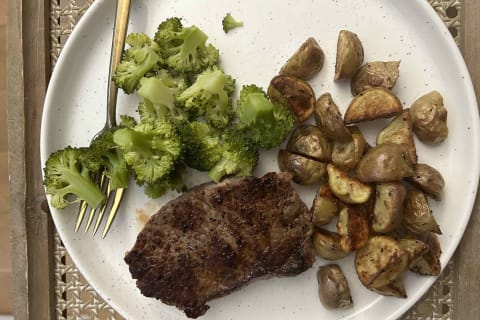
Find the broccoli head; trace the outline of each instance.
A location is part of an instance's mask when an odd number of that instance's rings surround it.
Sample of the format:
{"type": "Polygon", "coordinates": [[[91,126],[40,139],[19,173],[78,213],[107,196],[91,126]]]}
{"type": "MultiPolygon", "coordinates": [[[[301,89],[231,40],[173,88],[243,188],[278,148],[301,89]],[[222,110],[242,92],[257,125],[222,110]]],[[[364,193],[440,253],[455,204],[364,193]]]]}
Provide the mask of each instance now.
{"type": "Polygon", "coordinates": [[[116,86],[122,88],[127,94],[131,94],[137,89],[140,79],[146,74],[157,69],[161,61],[161,57],[159,54],[159,45],[144,33],[131,33],[126,38],[126,43],[131,46],[125,51],[121,60],[117,66],[113,78],[116,86]]]}
{"type": "Polygon", "coordinates": [[[83,200],[89,205],[94,208],[98,206],[104,201],[105,197],[97,184],[93,180],[91,176],[92,172],[88,168],[81,160],[82,155],[88,150],[85,148],[66,147],[65,149],[59,150],[51,154],[46,162],[44,169],[44,184],[46,188],[46,193],[52,196],[50,202],[52,207],[60,209],[65,208],[71,203],[83,200]]]}
{"type": "Polygon", "coordinates": [[[127,127],[131,128],[135,126],[137,123],[137,122],[134,117],[127,115],[124,114],[120,115],[120,127],[127,127]]]}
{"type": "Polygon", "coordinates": [[[153,183],[167,176],[174,168],[177,161],[180,157],[182,153],[182,146],[178,132],[172,124],[168,122],[160,120],[139,123],[134,128],[121,128],[115,131],[113,135],[113,139],[114,143],[120,146],[123,150],[127,164],[131,166],[135,174],[137,182],[153,183]]]}
{"type": "Polygon", "coordinates": [[[81,159],[86,166],[93,171],[98,171],[103,170],[109,179],[111,189],[126,188],[129,186],[130,173],[126,163],[123,151],[113,141],[113,135],[116,128],[111,128],[95,138],[90,145],[86,152],[82,155],[81,159]]]}
{"type": "Polygon", "coordinates": [[[185,124],[179,128],[182,141],[185,147],[184,151],[183,160],[187,166],[202,171],[209,171],[221,158],[223,153],[223,149],[220,143],[220,132],[206,123],[199,121],[193,121],[185,124]]]}
{"type": "Polygon", "coordinates": [[[231,30],[235,28],[240,27],[244,25],[242,21],[238,21],[230,14],[232,13],[227,13],[223,19],[222,20],[222,26],[225,33],[227,33],[231,30]]]}
{"type": "Polygon", "coordinates": [[[186,190],[186,188],[182,178],[183,178],[183,173],[185,169],[185,166],[179,162],[171,172],[165,177],[153,183],[146,183],[144,186],[144,194],[153,199],[163,196],[166,192],[170,190],[174,190],[178,192],[182,192],[186,190]]]}
{"type": "Polygon", "coordinates": [[[217,61],[219,54],[218,49],[211,45],[206,43],[208,36],[196,26],[184,27],[180,19],[175,17],[164,21],[159,25],[156,33],[154,39],[160,47],[160,52],[166,63],[169,67],[178,72],[198,72],[209,66],[214,65],[217,61]]]}
{"type": "Polygon", "coordinates": [[[277,146],[281,144],[292,129],[295,123],[295,119],[291,111],[282,104],[271,101],[262,89],[254,85],[247,85],[242,88],[239,99],[237,102],[236,114],[237,114],[239,128],[247,131],[258,145],[262,148],[269,149],[277,146]]]}
{"type": "Polygon", "coordinates": [[[223,128],[227,126],[234,113],[233,111],[231,97],[235,89],[235,80],[217,67],[212,67],[206,69],[197,76],[195,82],[190,86],[180,93],[177,99],[184,107],[187,110],[196,117],[200,116],[204,118],[208,123],[217,128],[223,128]]]}
{"type": "Polygon", "coordinates": [[[251,175],[258,162],[259,156],[259,152],[257,146],[245,132],[229,128],[222,133],[221,138],[222,156],[209,171],[209,176],[213,181],[218,182],[226,176],[247,176],[251,175]]]}
{"type": "Polygon", "coordinates": [[[183,121],[188,119],[188,115],[182,107],[176,105],[176,97],[178,93],[186,88],[186,84],[183,78],[174,79],[167,71],[163,70],[154,77],[144,78],[140,79],[140,85],[137,94],[142,98],[142,102],[138,105],[138,110],[142,122],[159,119],[171,121],[183,121]]]}

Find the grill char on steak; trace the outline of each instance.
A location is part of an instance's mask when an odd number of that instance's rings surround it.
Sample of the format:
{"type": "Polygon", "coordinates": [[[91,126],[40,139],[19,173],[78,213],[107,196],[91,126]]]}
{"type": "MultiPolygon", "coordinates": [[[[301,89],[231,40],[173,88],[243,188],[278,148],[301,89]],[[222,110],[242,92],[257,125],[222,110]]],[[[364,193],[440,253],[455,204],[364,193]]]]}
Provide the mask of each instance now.
{"type": "Polygon", "coordinates": [[[211,299],[223,296],[247,283],[252,278],[267,275],[293,275],[301,273],[312,266],[314,259],[314,250],[310,240],[312,232],[311,215],[307,207],[301,200],[291,184],[291,175],[287,173],[269,173],[262,177],[230,178],[218,184],[203,184],[169,202],[153,215],[140,233],[132,250],[128,252],[125,258],[131,273],[143,295],[160,299],[163,303],[176,306],[184,311],[188,317],[195,318],[204,314],[209,307],[205,303],[211,299]]]}

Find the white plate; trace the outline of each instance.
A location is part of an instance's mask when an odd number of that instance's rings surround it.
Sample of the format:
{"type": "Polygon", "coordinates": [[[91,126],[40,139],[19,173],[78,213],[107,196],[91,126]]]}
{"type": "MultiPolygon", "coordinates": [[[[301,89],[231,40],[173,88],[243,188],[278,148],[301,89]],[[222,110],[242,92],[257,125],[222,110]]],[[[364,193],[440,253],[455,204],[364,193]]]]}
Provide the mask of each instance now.
{"type": "MultiPolygon", "coordinates": [[[[129,31],[144,31],[153,36],[158,23],[171,16],[183,16],[185,24],[196,24],[210,36],[209,41],[221,50],[221,59],[226,72],[236,77],[238,85],[253,83],[265,87],[286,60],[307,37],[312,36],[318,40],[326,55],[324,69],[311,83],[317,95],[330,91],[343,112],[351,98],[347,82],[333,83],[333,77],[338,30],[348,29],[357,33],[365,46],[365,61],[401,59],[401,75],[394,91],[407,108],[421,94],[436,89],[442,93],[449,113],[448,122],[450,134],[444,143],[433,147],[417,142],[419,161],[426,162],[439,169],[446,181],[444,201],[430,202],[444,234],[440,238],[443,253],[441,260],[443,266],[448,262],[461,238],[468,221],[476,192],[479,174],[479,120],[476,101],[468,73],[459,51],[445,26],[426,1],[351,1],[199,0],[172,1],[143,0],[133,2],[129,31]],[[227,11],[246,25],[227,34],[222,31],[221,20],[227,11]]],[[[97,0],[81,20],[63,50],[52,77],[46,100],[42,124],[41,147],[42,165],[50,153],[67,145],[86,146],[93,134],[101,128],[104,120],[106,84],[113,19],[113,1],[97,0]]],[[[409,273],[405,278],[408,299],[382,297],[367,290],[360,284],[353,270],[353,258],[349,257],[339,262],[346,273],[354,300],[354,308],[346,311],[328,311],[319,303],[315,275],[317,267],[327,262],[319,258],[312,269],[296,277],[255,281],[240,290],[211,302],[204,319],[354,319],[395,319],[417,301],[434,281],[435,277],[421,277],[409,273]]],[[[73,231],[76,206],[62,211],[51,209],[52,215],[63,242],[76,264],[90,284],[121,314],[128,319],[184,319],[183,313],[156,300],[142,297],[123,260],[124,253],[131,248],[142,225],[141,219],[155,212],[161,204],[175,196],[170,194],[157,201],[148,200],[134,184],[129,190],[111,232],[105,240],[73,231]]],[[[257,176],[268,170],[277,170],[274,151],[264,155],[256,172],[257,176]]],[[[123,95],[119,96],[119,112],[134,114],[137,98],[123,95]]],[[[386,121],[377,121],[362,127],[370,139],[386,121]]],[[[309,206],[313,196],[312,188],[297,188],[309,206]]],[[[200,182],[205,176],[192,176],[191,181],[200,182]]]]}

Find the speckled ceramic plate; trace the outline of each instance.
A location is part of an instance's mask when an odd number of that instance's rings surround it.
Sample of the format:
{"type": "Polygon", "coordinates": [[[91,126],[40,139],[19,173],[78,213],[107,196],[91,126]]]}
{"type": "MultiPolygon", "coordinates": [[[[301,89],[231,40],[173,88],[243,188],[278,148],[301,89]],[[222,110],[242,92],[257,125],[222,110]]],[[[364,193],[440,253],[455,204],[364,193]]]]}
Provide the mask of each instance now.
{"type": "MultiPolygon", "coordinates": [[[[443,174],[446,184],[444,201],[430,203],[443,232],[440,238],[443,251],[441,261],[444,266],[452,255],[468,222],[476,191],[479,173],[479,118],[474,94],[468,73],[459,51],[444,25],[426,1],[333,1],[299,0],[295,1],[253,0],[232,1],[216,0],[195,0],[172,1],[143,0],[133,2],[129,31],[144,31],[152,36],[158,23],[171,16],[181,16],[186,24],[196,24],[210,36],[209,41],[219,48],[224,69],[236,79],[239,86],[252,83],[265,87],[286,60],[308,36],[315,37],[325,52],[325,64],[321,73],[310,82],[317,95],[329,91],[343,112],[351,98],[348,82],[333,83],[337,35],[340,29],[348,29],[358,34],[365,48],[365,60],[401,60],[401,75],[394,90],[406,108],[420,95],[436,88],[442,93],[449,113],[450,136],[443,144],[433,147],[417,142],[419,161],[431,164],[443,174]],[[220,22],[227,11],[244,22],[244,26],[225,35],[220,22]]],[[[41,143],[42,165],[50,153],[67,145],[86,146],[94,133],[102,127],[106,102],[106,84],[113,20],[114,2],[97,0],[91,7],[74,30],[59,59],[50,83],[43,116],[41,143]]],[[[315,274],[318,266],[327,263],[319,258],[313,268],[295,277],[258,280],[227,296],[212,301],[204,319],[395,319],[416,302],[436,279],[406,273],[404,278],[408,299],[382,297],[365,289],[356,278],[352,255],[338,262],[344,270],[351,287],[355,307],[345,311],[328,311],[319,302],[315,274]]],[[[131,248],[145,220],[164,203],[177,195],[171,193],[156,201],[148,200],[139,188],[133,185],[126,194],[122,208],[107,239],[73,232],[76,206],[62,211],[51,209],[56,226],[67,249],[86,279],[126,319],[184,319],[184,313],[157,300],[142,297],[123,260],[124,253],[131,248]]],[[[256,175],[276,169],[276,151],[262,154],[256,175]]],[[[118,112],[133,114],[137,101],[133,96],[120,95],[118,112]]],[[[361,126],[370,140],[386,121],[377,121],[361,126]]],[[[298,188],[302,198],[310,206],[315,188],[298,188]]],[[[190,185],[204,181],[206,176],[192,174],[187,178],[190,185]]]]}

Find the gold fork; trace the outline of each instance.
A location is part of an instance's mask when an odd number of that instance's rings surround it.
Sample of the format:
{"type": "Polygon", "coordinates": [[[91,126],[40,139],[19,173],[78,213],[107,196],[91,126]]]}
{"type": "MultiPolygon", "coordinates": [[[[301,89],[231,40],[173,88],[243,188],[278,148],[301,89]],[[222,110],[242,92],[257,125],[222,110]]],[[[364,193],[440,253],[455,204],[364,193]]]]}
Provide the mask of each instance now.
{"type": "MultiPolygon", "coordinates": [[[[117,0],[115,19],[111,52],[107,94],[107,109],[105,126],[94,136],[96,137],[102,134],[108,129],[116,126],[116,116],[117,88],[113,82],[112,78],[116,67],[120,61],[123,53],[129,16],[131,0],[117,0]]],[[[100,184],[100,188],[105,191],[106,199],[103,205],[99,208],[90,208],[85,232],[87,232],[93,220],[96,211],[99,211],[93,232],[95,236],[105,213],[109,208],[108,217],[102,235],[102,239],[106,236],[116,215],[122,199],[124,190],[122,187],[112,191],[108,177],[103,172],[98,174],[95,180],[100,184]]],[[[78,231],[85,215],[88,206],[86,202],[81,201],[79,210],[75,227],[75,232],[78,231]]]]}

